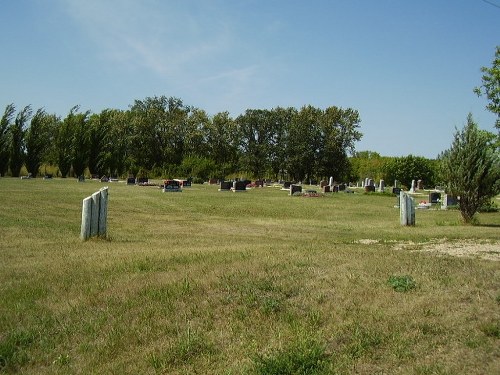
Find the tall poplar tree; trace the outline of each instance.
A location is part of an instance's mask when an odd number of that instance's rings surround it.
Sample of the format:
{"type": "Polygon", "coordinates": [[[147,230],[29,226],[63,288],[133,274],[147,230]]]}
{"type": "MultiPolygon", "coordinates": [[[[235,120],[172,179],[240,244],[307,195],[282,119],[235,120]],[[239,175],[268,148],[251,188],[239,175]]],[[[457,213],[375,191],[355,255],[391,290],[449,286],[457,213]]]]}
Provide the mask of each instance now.
{"type": "Polygon", "coordinates": [[[10,104],[6,106],[3,116],[0,121],[0,176],[5,176],[8,170],[10,150],[10,135],[9,131],[13,117],[15,112],[15,108],[14,104],[10,104]]]}
{"type": "Polygon", "coordinates": [[[21,169],[24,163],[25,153],[25,134],[26,130],[25,127],[27,122],[31,116],[32,113],[31,106],[28,105],[22,110],[18,113],[14,122],[10,127],[10,134],[11,138],[10,147],[10,155],[9,166],[13,177],[19,177],[21,169]]]}

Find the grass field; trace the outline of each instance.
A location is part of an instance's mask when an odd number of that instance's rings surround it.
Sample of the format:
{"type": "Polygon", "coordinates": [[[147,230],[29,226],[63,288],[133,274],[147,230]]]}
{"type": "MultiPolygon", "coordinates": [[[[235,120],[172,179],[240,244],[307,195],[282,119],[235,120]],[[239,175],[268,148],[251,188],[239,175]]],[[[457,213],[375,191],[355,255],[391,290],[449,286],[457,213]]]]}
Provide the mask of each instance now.
{"type": "Polygon", "coordinates": [[[429,243],[439,241],[452,244],[466,240],[489,246],[494,256],[500,254],[500,213],[479,214],[479,226],[462,226],[458,211],[416,210],[416,227],[400,227],[394,196],[338,193],[319,198],[292,197],[276,188],[253,189],[243,193],[217,192],[217,186],[195,185],[179,193],[163,193],[158,188],[109,183],[108,239],[79,240],[82,200],[104,186],[91,180],[81,184],[72,179],[32,180],[0,178],[0,372],[33,374],[500,374],[500,262],[472,257],[456,257],[425,250],[429,243]]]}

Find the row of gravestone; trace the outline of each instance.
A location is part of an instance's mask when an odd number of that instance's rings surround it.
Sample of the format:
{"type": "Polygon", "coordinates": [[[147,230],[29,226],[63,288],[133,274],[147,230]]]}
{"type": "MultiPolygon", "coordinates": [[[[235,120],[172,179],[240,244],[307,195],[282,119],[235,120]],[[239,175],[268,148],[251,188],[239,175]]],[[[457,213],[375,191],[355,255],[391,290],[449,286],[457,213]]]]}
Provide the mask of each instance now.
{"type": "Polygon", "coordinates": [[[237,181],[221,181],[220,184],[219,191],[226,191],[241,192],[245,192],[247,188],[247,186],[251,183],[247,180],[239,180],[237,181]]]}

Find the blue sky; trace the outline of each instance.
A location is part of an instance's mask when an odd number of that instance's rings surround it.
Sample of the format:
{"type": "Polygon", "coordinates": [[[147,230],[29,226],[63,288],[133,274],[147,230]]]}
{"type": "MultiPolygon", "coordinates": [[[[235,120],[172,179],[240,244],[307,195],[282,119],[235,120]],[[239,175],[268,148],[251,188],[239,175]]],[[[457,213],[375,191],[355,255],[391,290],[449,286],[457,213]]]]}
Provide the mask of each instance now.
{"type": "Polygon", "coordinates": [[[29,104],[64,117],[74,105],[98,113],[106,108],[126,109],[137,99],[162,95],[178,97],[186,104],[206,110],[210,116],[225,110],[235,117],[249,109],[311,105],[323,109],[329,106],[350,107],[360,111],[362,139],[356,146],[357,151],[368,150],[387,156],[417,155],[433,158],[450,146],[455,128],[462,128],[470,111],[482,129],[493,131],[495,117],[484,109],[487,102],[473,93],[473,88],[481,84],[481,66],[491,66],[496,45],[500,45],[500,0],[320,0],[314,1],[270,0],[0,0],[0,106],[2,113],[7,104],[14,103],[18,109],[29,104]]]}

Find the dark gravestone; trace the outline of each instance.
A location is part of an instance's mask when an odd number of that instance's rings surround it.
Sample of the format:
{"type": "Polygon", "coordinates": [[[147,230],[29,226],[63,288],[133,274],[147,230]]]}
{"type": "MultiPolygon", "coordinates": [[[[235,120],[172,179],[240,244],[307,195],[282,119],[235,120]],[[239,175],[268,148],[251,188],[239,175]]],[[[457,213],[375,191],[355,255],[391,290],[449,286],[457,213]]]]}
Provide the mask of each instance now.
{"type": "Polygon", "coordinates": [[[392,190],[392,194],[394,194],[398,196],[399,197],[401,190],[401,188],[397,187],[393,187],[392,190]]]}
{"type": "Polygon", "coordinates": [[[85,182],[85,177],[82,175],[78,177],[78,181],[81,182],[85,182]]]}
{"type": "Polygon", "coordinates": [[[449,206],[454,206],[458,205],[458,201],[457,197],[455,197],[451,195],[446,195],[446,205],[449,206]]]}
{"type": "Polygon", "coordinates": [[[133,177],[128,177],[127,180],[127,185],[135,185],[135,178],[133,177]]]}
{"type": "Polygon", "coordinates": [[[429,193],[429,202],[435,204],[440,202],[441,200],[441,193],[437,192],[433,192],[429,193]]]}
{"type": "Polygon", "coordinates": [[[340,184],[339,187],[339,191],[345,191],[346,189],[346,184],[340,184]]]}
{"type": "Polygon", "coordinates": [[[291,185],[291,182],[289,181],[285,181],[283,184],[283,188],[285,189],[289,189],[291,185]]]}
{"type": "Polygon", "coordinates": [[[297,193],[301,193],[302,191],[302,187],[301,185],[297,185],[291,184],[290,187],[290,195],[293,195],[297,193]]]}
{"type": "Polygon", "coordinates": [[[329,185],[324,185],[322,188],[322,192],[325,193],[330,193],[331,191],[331,189],[329,185]]]}
{"type": "Polygon", "coordinates": [[[191,181],[189,180],[180,179],[176,179],[174,180],[178,182],[180,187],[191,187],[191,181]]]}
{"type": "Polygon", "coordinates": [[[179,192],[181,191],[179,182],[174,180],[165,180],[163,186],[163,192],[179,192]]]}
{"type": "Polygon", "coordinates": [[[245,180],[242,180],[244,181],[234,181],[233,184],[233,192],[241,192],[246,191],[247,182],[249,181],[245,180]]]}
{"type": "Polygon", "coordinates": [[[339,185],[337,184],[333,185],[331,188],[332,192],[337,193],[339,192],[339,185]]]}
{"type": "Polygon", "coordinates": [[[369,186],[365,186],[365,192],[375,192],[375,186],[373,185],[367,185],[369,186]]]}
{"type": "Polygon", "coordinates": [[[229,181],[221,181],[219,191],[230,191],[232,186],[232,183],[229,181]]]}
{"type": "Polygon", "coordinates": [[[137,183],[140,184],[148,183],[149,182],[149,178],[145,177],[141,177],[137,178],[137,183]]]}

